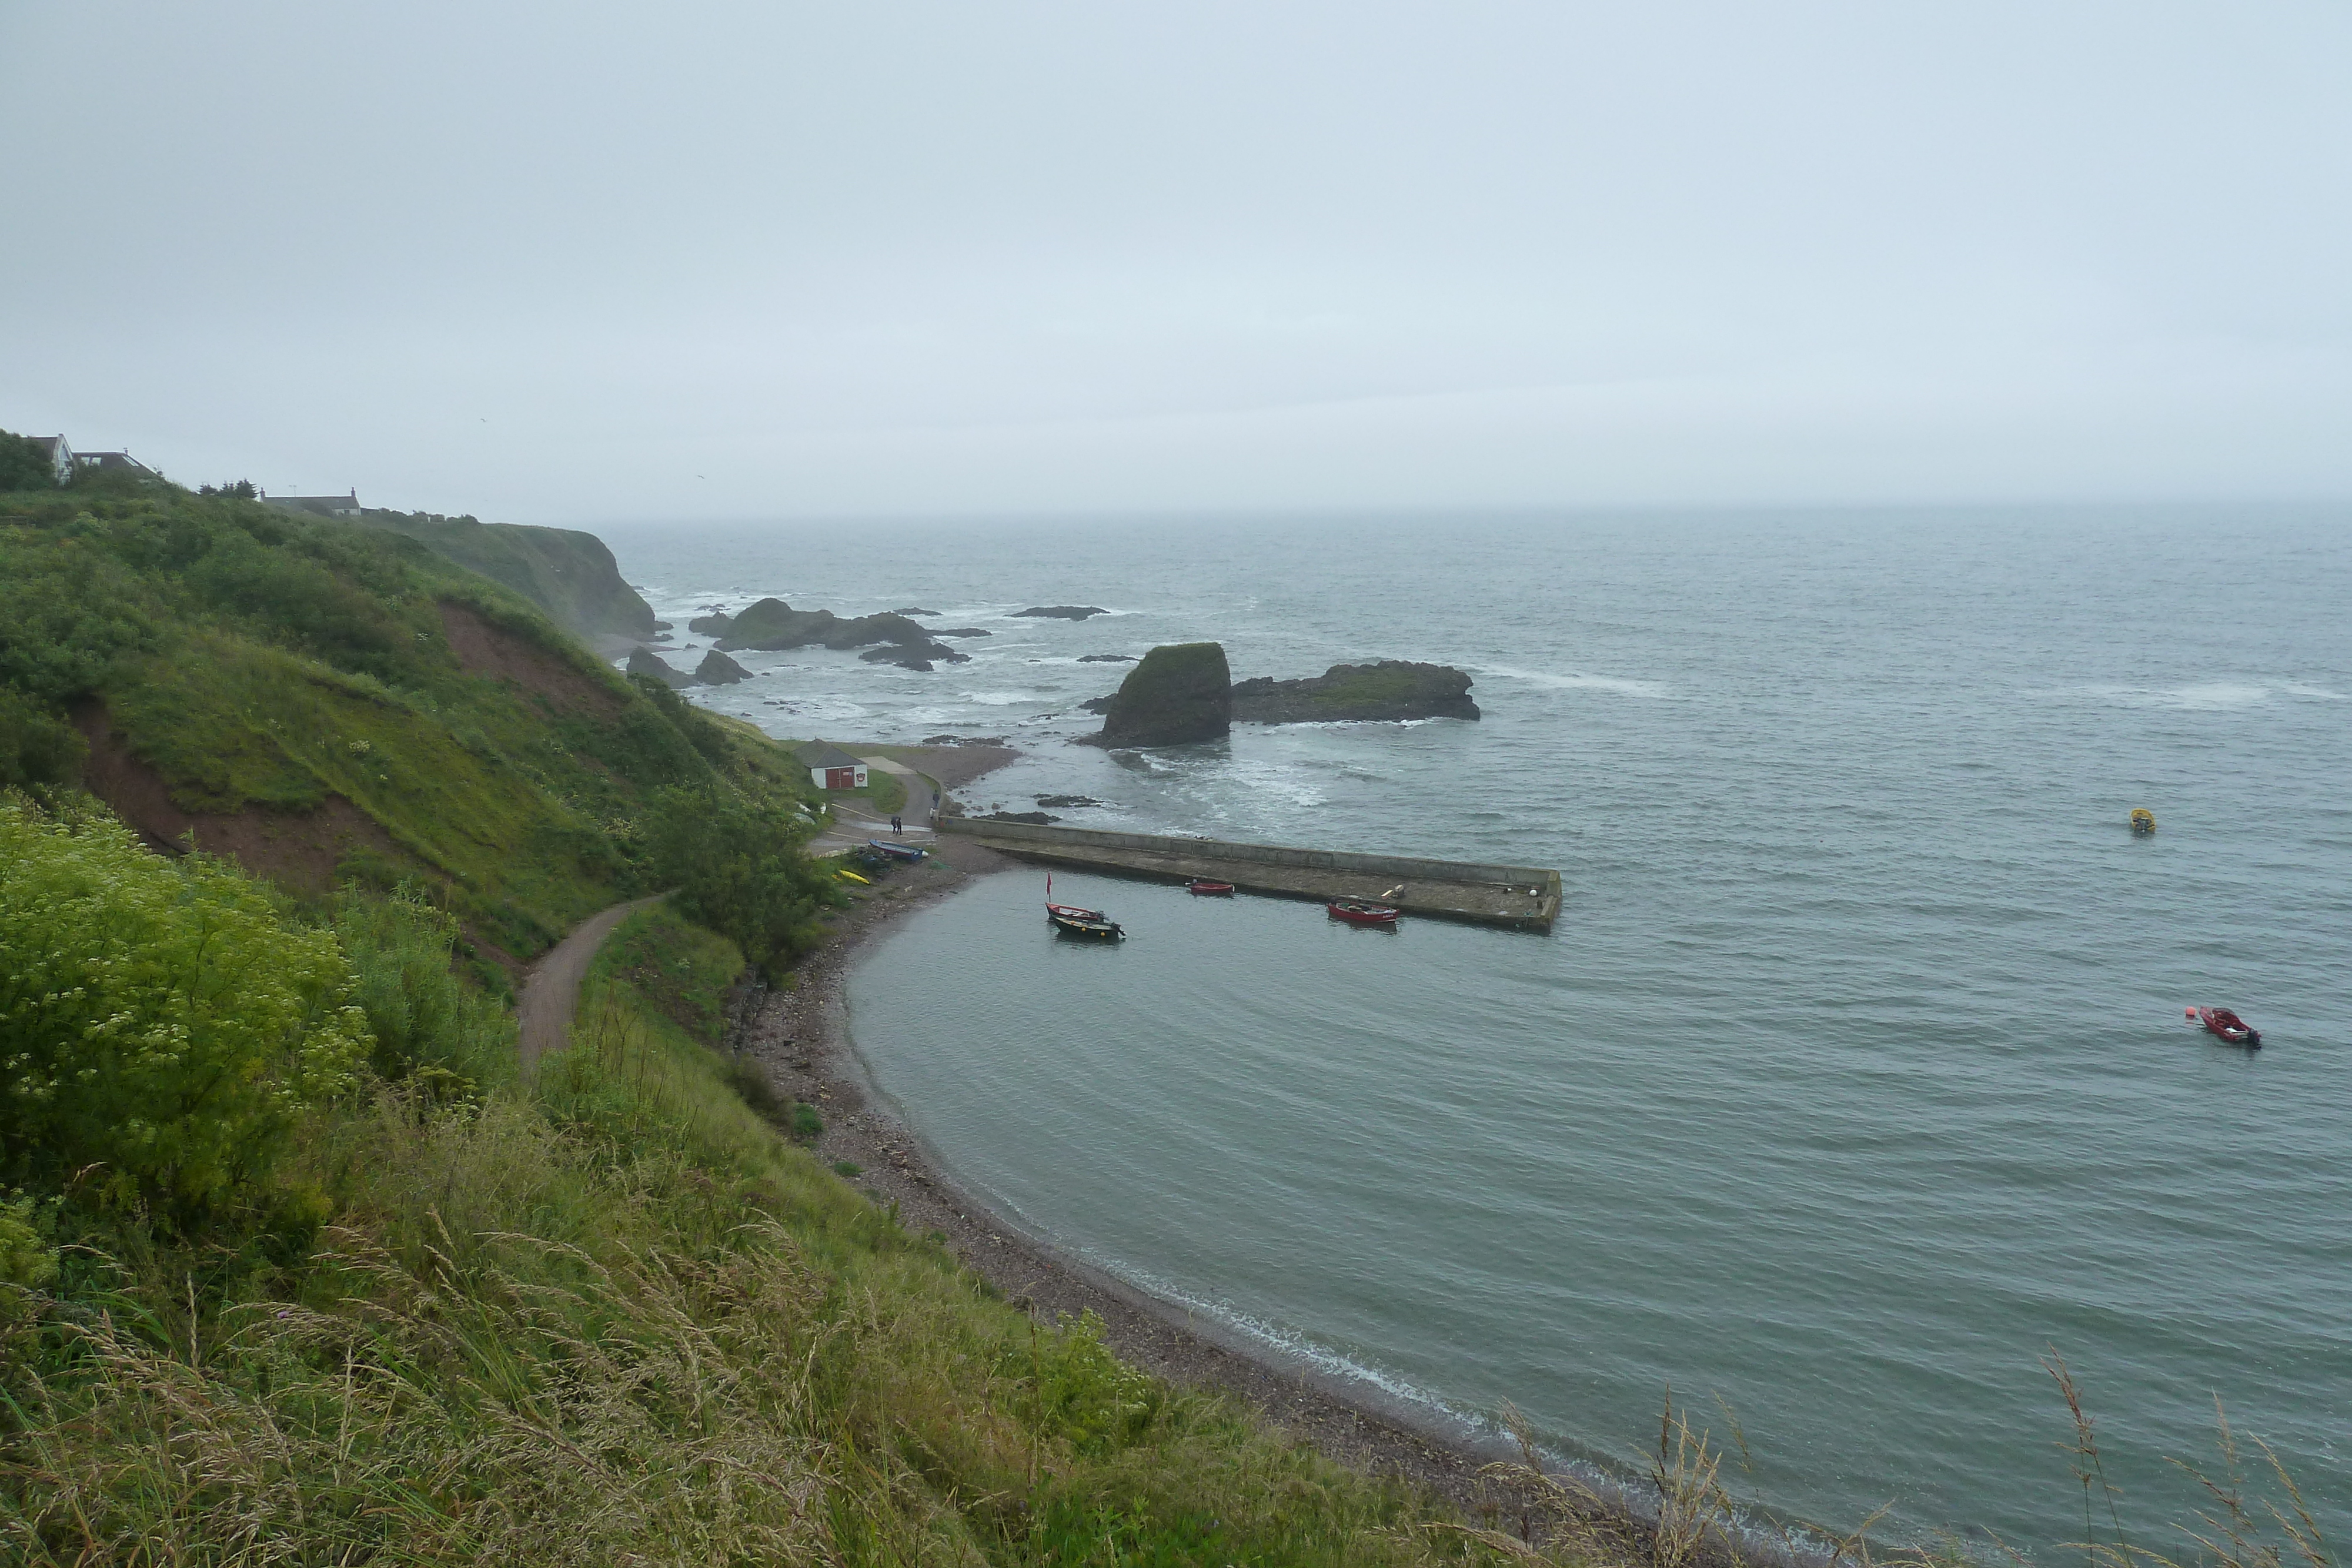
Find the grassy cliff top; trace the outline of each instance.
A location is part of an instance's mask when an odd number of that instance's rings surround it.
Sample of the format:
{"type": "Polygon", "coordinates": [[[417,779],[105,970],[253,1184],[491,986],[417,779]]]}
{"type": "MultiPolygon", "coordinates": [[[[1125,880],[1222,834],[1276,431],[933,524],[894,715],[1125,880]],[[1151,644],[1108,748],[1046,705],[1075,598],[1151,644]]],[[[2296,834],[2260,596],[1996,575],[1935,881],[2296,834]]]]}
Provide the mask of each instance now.
{"type": "Polygon", "coordinates": [[[305,894],[344,880],[423,879],[499,948],[527,956],[582,915],[639,884],[642,820],[662,790],[715,791],[782,808],[805,794],[804,773],[755,730],[703,715],[659,685],[622,678],[511,591],[452,563],[406,534],[299,515],[147,480],[0,494],[0,784],[84,782],[155,841],[194,838],[305,894]]]}
{"type": "Polygon", "coordinates": [[[415,538],[442,558],[512,590],[564,628],[584,637],[606,633],[633,637],[651,637],[660,626],[647,603],[622,578],[609,548],[597,536],[581,531],[525,525],[484,524],[470,517],[450,517],[369,508],[362,515],[364,524],[415,538]]]}

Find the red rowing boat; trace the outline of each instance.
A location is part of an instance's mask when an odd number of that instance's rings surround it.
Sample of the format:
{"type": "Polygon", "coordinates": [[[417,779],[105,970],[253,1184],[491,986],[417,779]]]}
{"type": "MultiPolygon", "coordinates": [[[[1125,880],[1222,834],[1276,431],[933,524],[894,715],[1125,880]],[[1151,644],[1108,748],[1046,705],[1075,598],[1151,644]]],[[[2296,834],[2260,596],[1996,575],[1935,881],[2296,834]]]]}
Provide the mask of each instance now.
{"type": "Polygon", "coordinates": [[[1234,894],[1235,888],[1232,883],[1204,879],[1192,879],[1186,883],[1187,891],[1195,895],[1229,896],[1234,894]]]}
{"type": "Polygon", "coordinates": [[[1335,900],[1327,904],[1327,911],[1331,917],[1360,925],[1394,926],[1401,912],[1395,907],[1349,900],[1335,900]]]}
{"type": "Polygon", "coordinates": [[[2185,1015],[2189,1020],[2201,1024],[2207,1030],[2228,1043],[2260,1048],[2262,1036],[2230,1009],[2198,1006],[2185,1009],[2185,1015]]]}

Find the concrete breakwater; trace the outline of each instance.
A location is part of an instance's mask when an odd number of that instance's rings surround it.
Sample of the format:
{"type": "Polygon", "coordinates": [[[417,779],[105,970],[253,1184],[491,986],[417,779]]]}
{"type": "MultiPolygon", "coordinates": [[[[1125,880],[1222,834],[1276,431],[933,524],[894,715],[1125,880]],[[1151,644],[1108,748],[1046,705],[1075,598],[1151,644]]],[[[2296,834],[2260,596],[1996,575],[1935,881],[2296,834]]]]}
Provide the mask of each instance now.
{"type": "Polygon", "coordinates": [[[1244,891],[1321,901],[1335,898],[1381,900],[1411,914],[1534,929],[1549,930],[1561,905],[1561,881],[1558,870],[1329,851],[943,816],[936,821],[938,831],[973,838],[1003,852],[1038,862],[1181,881],[1201,878],[1227,882],[1244,891]]]}

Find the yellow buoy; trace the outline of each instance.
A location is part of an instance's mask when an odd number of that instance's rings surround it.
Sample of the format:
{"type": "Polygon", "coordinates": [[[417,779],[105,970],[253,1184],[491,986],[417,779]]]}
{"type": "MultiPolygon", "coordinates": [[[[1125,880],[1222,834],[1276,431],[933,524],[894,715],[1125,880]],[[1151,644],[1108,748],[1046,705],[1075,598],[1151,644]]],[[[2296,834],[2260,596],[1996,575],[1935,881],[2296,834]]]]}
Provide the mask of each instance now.
{"type": "Polygon", "coordinates": [[[2152,811],[2144,808],[2132,810],[2129,820],[2131,830],[2135,834],[2144,836],[2153,834],[2156,830],[2156,820],[2152,811]]]}

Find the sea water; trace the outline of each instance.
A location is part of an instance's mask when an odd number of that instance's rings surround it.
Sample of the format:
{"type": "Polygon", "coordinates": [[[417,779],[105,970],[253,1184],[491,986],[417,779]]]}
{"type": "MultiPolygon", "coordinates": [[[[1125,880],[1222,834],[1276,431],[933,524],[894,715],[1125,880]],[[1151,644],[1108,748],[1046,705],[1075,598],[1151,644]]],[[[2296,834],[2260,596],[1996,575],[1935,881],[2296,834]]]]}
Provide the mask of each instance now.
{"type": "Polygon", "coordinates": [[[2084,1531],[2072,1425],[2046,1364],[2062,1356],[2084,1394],[2120,1521],[2145,1545],[2198,1500],[2167,1456],[2214,1466],[2215,1406],[2271,1444],[2339,1542],[2352,1531],[2352,510],[2211,507],[2027,511],[1186,519],[606,529],[626,571],[670,619],[768,593],[846,614],[917,605],[993,635],[961,643],[972,662],[915,674],[821,650],[736,654],[756,678],[697,698],[794,738],[1006,736],[1025,756],[964,792],[972,810],[1032,810],[1038,793],[1095,796],[1070,823],[1559,867],[1565,907],[1548,936],[1409,920],[1393,934],[1333,925],[1316,906],[1056,873],[1057,896],[1108,908],[1132,935],[1117,949],[1055,942],[1040,915],[1042,873],[999,876],[908,920],[853,977],[853,1032],[876,1080],[959,1179],[1045,1238],[1234,1328],[1474,1420],[1513,1403],[1559,1453],[1638,1468],[1669,1397],[1727,1445],[1731,1489],[1774,1515],[1920,1540],[1947,1530],[2050,1552],[2084,1531]],[[1482,721],[1237,728],[1229,742],[1124,754],[1071,745],[1129,665],[1079,660],[1201,638],[1224,643],[1237,679],[1385,656],[1452,664],[1473,673],[1482,721]],[[2234,1005],[2265,1033],[2258,1054],[2222,1047],[2182,1020],[2198,1002],[2234,1005]],[[1011,614],[1064,601],[1108,609],[1080,623],[1011,614]]]}

